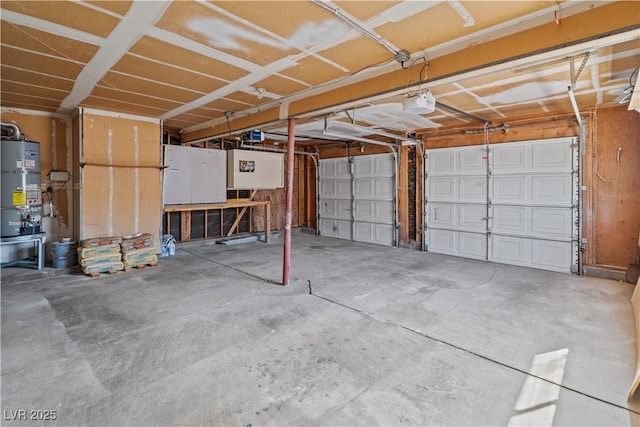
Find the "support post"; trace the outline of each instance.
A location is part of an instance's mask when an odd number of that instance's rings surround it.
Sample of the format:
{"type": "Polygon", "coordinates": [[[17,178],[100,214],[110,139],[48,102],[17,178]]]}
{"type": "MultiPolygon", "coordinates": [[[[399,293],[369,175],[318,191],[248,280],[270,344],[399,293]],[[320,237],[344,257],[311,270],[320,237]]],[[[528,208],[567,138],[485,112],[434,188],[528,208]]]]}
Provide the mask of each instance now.
{"type": "Polygon", "coordinates": [[[282,284],[286,286],[289,282],[290,274],[291,240],[293,192],[294,174],[294,152],[295,130],[295,118],[288,118],[288,125],[287,158],[287,166],[286,171],[287,175],[286,184],[286,200],[285,223],[285,234],[283,264],[283,279],[282,284]]]}

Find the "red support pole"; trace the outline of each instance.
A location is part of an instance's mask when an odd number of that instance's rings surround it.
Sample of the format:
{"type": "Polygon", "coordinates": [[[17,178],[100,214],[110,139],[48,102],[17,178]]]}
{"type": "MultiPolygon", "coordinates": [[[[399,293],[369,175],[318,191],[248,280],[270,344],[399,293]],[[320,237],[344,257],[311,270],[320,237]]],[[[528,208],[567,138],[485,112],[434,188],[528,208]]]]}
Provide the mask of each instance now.
{"type": "Polygon", "coordinates": [[[286,186],[286,200],[285,223],[285,238],[284,245],[283,268],[283,279],[282,284],[286,286],[289,282],[290,274],[291,243],[293,196],[294,170],[294,151],[295,129],[295,118],[288,118],[288,125],[287,158],[287,166],[286,171],[287,175],[286,186]]]}

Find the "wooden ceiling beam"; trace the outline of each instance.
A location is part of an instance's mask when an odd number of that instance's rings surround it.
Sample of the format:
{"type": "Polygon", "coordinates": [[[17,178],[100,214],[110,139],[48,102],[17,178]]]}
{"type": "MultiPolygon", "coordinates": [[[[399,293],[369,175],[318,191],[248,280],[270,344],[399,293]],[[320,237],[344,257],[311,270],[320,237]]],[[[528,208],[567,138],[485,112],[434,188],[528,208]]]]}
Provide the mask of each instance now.
{"type": "MultiPolygon", "coordinates": [[[[615,34],[640,28],[636,2],[616,2],[565,18],[558,25],[552,18],[549,23],[508,36],[481,44],[430,60],[428,82],[432,82],[496,65],[514,61],[538,54],[551,53],[555,50],[606,37],[615,34]]],[[[261,113],[237,118],[231,122],[231,130],[250,128],[268,123],[267,118],[272,118],[272,122],[285,117],[298,117],[359,101],[397,91],[407,87],[407,77],[417,84],[417,75],[422,64],[418,64],[409,69],[400,69],[383,75],[291,102],[286,113],[281,115],[280,106],[261,113]]],[[[187,141],[207,136],[222,135],[228,132],[227,123],[222,123],[214,126],[185,134],[183,140],[187,141]]]]}

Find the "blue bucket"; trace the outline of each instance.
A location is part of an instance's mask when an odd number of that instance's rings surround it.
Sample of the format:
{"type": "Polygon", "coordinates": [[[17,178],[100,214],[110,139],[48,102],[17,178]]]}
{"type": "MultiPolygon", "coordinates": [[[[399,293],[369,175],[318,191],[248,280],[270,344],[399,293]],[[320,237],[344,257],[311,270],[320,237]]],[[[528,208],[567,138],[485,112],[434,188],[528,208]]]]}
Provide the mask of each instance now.
{"type": "Polygon", "coordinates": [[[78,263],[77,254],[77,242],[52,242],[51,252],[53,264],[53,267],[57,269],[66,268],[72,267],[78,263]]]}

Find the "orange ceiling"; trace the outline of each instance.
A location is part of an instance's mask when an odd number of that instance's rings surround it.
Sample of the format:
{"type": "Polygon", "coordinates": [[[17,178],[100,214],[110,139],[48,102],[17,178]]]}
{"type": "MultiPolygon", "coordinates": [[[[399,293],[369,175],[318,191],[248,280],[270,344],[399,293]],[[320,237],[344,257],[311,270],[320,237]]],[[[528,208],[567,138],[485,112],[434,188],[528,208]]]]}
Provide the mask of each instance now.
{"type": "MultiPolygon", "coordinates": [[[[430,89],[440,103],[493,122],[507,121],[510,116],[558,113],[571,111],[566,89],[571,82],[570,61],[542,63],[540,67],[519,72],[507,68],[484,74],[482,70],[432,81],[428,73],[437,72],[438,58],[499,38],[505,42],[520,32],[551,23],[561,26],[565,18],[585,16],[582,26],[588,26],[587,13],[596,7],[604,10],[613,3],[628,3],[617,10],[636,11],[635,25],[617,29],[626,35],[602,43],[602,34],[593,34],[592,46],[582,43],[574,61],[575,70],[582,65],[582,53],[590,53],[576,81],[575,92],[584,107],[615,104],[621,99],[635,68],[640,64],[640,2],[477,1],[375,1],[227,1],[1,1],[1,85],[2,107],[66,113],[80,106],[160,118],[167,128],[188,131],[226,122],[225,111],[242,118],[256,111],[280,107],[280,116],[286,116],[288,104],[370,78],[371,95],[378,95],[359,115],[370,125],[405,131],[411,125],[445,126],[468,123],[469,117],[440,108],[426,117],[395,116],[404,96],[417,92],[417,80],[428,81],[419,88],[430,89]],[[394,61],[394,52],[406,48],[417,63],[403,74],[405,91],[392,90],[386,98],[377,93],[377,81],[409,65],[394,61]],[[420,73],[424,56],[429,63],[420,73]]],[[[520,60],[536,53],[524,45],[520,60]]],[[[557,58],[552,51],[544,53],[549,60],[557,58]]],[[[367,94],[357,93],[357,98],[365,103],[367,94]]],[[[618,19],[616,12],[601,19],[618,19]]],[[[560,48],[565,40],[553,41],[560,48]]]]}

